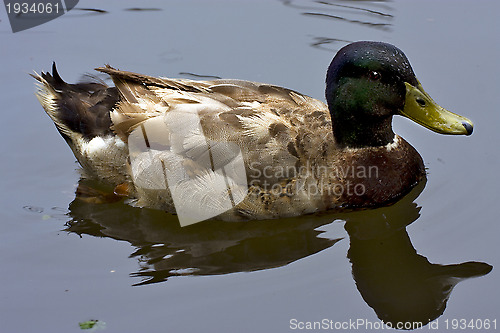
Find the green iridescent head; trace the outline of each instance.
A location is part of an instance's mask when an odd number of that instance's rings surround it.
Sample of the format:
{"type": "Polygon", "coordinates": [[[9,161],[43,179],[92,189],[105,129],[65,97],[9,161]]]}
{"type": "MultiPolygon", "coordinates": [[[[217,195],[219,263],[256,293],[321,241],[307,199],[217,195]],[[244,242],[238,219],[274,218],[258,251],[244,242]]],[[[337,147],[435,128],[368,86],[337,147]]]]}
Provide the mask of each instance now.
{"type": "Polygon", "coordinates": [[[390,44],[378,42],[369,42],[363,41],[350,44],[339,50],[329,66],[326,81],[326,97],[332,118],[334,135],[337,141],[341,145],[352,147],[379,146],[392,142],[394,135],[391,124],[393,115],[402,115],[436,132],[444,134],[463,134],[468,135],[472,134],[473,124],[469,119],[450,112],[437,105],[423,89],[416,77],[406,56],[401,50],[390,44]]]}

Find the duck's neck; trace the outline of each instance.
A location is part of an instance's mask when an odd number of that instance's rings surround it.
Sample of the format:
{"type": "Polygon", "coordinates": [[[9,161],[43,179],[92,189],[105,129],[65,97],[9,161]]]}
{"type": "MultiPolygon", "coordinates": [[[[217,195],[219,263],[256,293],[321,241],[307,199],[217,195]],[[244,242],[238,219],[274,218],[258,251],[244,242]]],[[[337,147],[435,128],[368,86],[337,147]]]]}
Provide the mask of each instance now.
{"type": "Polygon", "coordinates": [[[387,145],[393,141],[395,135],[392,129],[392,116],[375,120],[371,119],[363,122],[355,122],[337,118],[332,115],[333,131],[334,136],[337,143],[340,147],[353,148],[358,148],[380,146],[387,145]]]}

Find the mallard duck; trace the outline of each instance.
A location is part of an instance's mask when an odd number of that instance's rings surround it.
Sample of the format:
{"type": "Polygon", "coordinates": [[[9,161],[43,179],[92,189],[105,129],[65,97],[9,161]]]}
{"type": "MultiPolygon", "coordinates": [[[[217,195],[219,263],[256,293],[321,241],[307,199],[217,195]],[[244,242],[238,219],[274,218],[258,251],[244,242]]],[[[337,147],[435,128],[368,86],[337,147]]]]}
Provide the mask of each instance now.
{"type": "Polygon", "coordinates": [[[38,80],[37,97],[78,160],[87,175],[113,187],[116,193],[126,196],[131,205],[159,209],[178,214],[182,226],[211,218],[233,221],[288,217],[338,209],[382,206],[392,203],[410,191],[426,175],[422,158],[414,148],[392,130],[392,116],[402,115],[438,133],[471,135],[474,126],[469,119],[450,112],[437,105],[423,89],[404,53],[396,47],[387,43],[362,41],[349,44],[338,51],[328,69],[326,79],[326,98],[327,104],[292,90],[273,85],[239,80],[224,80],[198,81],[183,79],[158,78],[115,69],[108,65],[95,69],[111,76],[115,86],[111,88],[102,82],[69,84],[62,80],[54,64],[51,72],[32,75],[38,80]]]}

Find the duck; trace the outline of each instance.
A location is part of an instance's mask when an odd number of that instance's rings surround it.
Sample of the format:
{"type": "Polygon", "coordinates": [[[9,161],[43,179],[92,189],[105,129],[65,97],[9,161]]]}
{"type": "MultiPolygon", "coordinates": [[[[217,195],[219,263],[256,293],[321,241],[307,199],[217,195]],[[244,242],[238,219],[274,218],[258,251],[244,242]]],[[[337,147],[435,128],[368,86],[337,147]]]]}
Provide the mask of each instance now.
{"type": "Polygon", "coordinates": [[[401,198],[427,176],[422,156],[391,128],[393,116],[403,116],[437,133],[457,135],[472,135],[473,121],[440,107],[422,87],[403,51],[387,42],[359,41],[343,46],[333,58],[326,73],[326,103],[289,89],[275,85],[234,79],[197,80],[156,77],[115,69],[108,64],[95,70],[109,75],[114,85],[110,86],[99,80],[70,84],[61,79],[54,62],[51,71],[31,74],[37,81],[37,98],[80,164],[86,177],[96,179],[113,190],[114,194],[125,197],[127,203],[137,207],[159,209],[177,215],[182,226],[212,219],[231,221],[266,220],[349,209],[362,209],[390,205],[401,198]]]}

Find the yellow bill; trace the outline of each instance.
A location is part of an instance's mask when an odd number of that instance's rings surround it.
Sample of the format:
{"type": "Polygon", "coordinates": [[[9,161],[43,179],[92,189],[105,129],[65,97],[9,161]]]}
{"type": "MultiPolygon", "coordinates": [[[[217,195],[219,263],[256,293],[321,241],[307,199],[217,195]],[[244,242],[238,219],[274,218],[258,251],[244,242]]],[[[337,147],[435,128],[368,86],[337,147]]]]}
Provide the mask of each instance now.
{"type": "Polygon", "coordinates": [[[406,88],[406,95],[405,106],[401,113],[402,115],[431,130],[442,134],[465,135],[471,135],[473,131],[473,123],[469,119],[446,110],[433,101],[429,94],[426,93],[419,81],[416,87],[410,84],[405,82],[406,88]]]}

